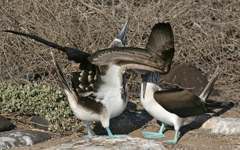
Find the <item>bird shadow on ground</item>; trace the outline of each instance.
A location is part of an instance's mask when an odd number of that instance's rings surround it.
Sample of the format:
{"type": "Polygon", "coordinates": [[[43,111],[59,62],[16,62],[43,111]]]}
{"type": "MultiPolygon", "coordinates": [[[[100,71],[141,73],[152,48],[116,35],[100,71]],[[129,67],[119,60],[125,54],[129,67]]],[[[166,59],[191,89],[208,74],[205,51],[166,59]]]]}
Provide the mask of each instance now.
{"type": "MultiPolygon", "coordinates": [[[[137,110],[136,112],[136,104],[129,102],[126,110],[119,116],[110,120],[110,128],[114,134],[127,134],[133,131],[144,127],[147,123],[153,119],[145,110],[137,110]]],[[[185,125],[180,129],[181,131],[181,137],[188,132],[192,130],[200,128],[204,122],[205,122],[212,117],[219,116],[223,114],[232,108],[235,104],[231,102],[220,101],[208,100],[207,103],[208,105],[211,109],[210,113],[201,115],[196,117],[194,117],[194,121],[190,122],[189,124],[185,125]]],[[[105,130],[102,126],[101,123],[96,123],[94,128],[94,132],[98,135],[105,135],[107,134],[105,130]]],[[[166,129],[172,129],[170,128],[172,127],[168,128],[166,129]]]]}
{"type": "Polygon", "coordinates": [[[220,101],[211,100],[207,100],[208,108],[209,106],[210,110],[208,114],[201,115],[196,117],[192,122],[184,126],[180,129],[181,131],[181,137],[188,132],[192,130],[200,128],[207,120],[213,117],[219,116],[223,114],[235,106],[236,105],[232,102],[220,101]]]}
{"type": "MultiPolygon", "coordinates": [[[[137,110],[136,107],[137,107],[135,103],[129,102],[128,103],[127,108],[121,115],[110,120],[110,128],[114,134],[127,134],[135,130],[140,128],[146,124],[151,120],[154,119],[144,110],[137,110]]],[[[96,134],[99,135],[105,135],[107,134],[106,130],[102,127],[101,123],[97,122],[95,125],[94,129],[93,129],[96,134]]]]}

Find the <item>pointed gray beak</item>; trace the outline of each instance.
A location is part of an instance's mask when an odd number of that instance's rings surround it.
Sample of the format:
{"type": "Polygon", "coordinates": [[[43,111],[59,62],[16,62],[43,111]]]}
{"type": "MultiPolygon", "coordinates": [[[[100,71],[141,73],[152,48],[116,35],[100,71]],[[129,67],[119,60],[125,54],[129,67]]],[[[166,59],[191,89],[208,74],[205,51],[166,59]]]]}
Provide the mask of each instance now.
{"type": "Polygon", "coordinates": [[[119,33],[118,32],[117,39],[118,39],[122,41],[123,45],[126,45],[127,44],[126,41],[127,43],[126,38],[126,34],[128,30],[127,26],[128,28],[128,20],[127,20],[122,29],[119,33]]]}
{"type": "Polygon", "coordinates": [[[115,39],[113,40],[109,46],[110,48],[113,47],[111,48],[116,47],[123,47],[127,45],[127,39],[126,35],[128,30],[127,25],[128,25],[128,21],[126,21],[126,22],[121,30],[117,35],[115,39]]]}

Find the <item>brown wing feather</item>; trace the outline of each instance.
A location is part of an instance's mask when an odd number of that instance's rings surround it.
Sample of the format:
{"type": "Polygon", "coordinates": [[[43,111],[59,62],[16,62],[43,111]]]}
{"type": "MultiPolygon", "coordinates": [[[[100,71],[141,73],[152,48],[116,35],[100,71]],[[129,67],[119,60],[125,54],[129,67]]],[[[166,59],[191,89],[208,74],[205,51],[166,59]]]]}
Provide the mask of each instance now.
{"type": "Polygon", "coordinates": [[[157,57],[163,61],[162,64],[163,65],[165,66],[166,74],[170,69],[171,65],[174,54],[174,37],[172,29],[170,24],[168,23],[157,23],[159,24],[155,24],[150,35],[146,48],[147,49],[153,53],[157,57]]]}
{"type": "Polygon", "coordinates": [[[163,107],[170,112],[174,113],[180,116],[180,117],[184,117],[198,115],[206,112],[206,107],[205,109],[204,103],[202,103],[200,98],[189,91],[187,90],[179,90],[179,89],[176,91],[171,90],[167,91],[158,91],[154,93],[154,97],[157,102],[163,107]]]}
{"type": "Polygon", "coordinates": [[[153,68],[148,71],[156,71],[163,72],[165,73],[163,64],[162,60],[157,58],[154,58],[153,54],[149,53],[149,51],[145,49],[133,47],[120,47],[116,48],[111,48],[100,50],[96,52],[90,57],[89,56],[89,61],[93,64],[101,66],[103,65],[107,65],[111,62],[119,65],[130,66],[132,67],[129,69],[140,69],[135,66],[139,65],[141,65],[143,66],[139,68],[142,68],[144,71],[144,66],[147,66],[153,68]],[[130,65],[133,64],[135,65],[130,65]]]}

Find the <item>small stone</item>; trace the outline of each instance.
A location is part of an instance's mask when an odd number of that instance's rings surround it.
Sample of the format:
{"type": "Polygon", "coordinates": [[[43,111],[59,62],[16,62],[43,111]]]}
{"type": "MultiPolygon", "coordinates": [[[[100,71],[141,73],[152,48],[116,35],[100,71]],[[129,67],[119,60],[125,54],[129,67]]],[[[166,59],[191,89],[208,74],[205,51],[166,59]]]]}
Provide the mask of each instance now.
{"type": "Polygon", "coordinates": [[[203,129],[207,129],[211,131],[212,133],[226,135],[240,135],[240,118],[227,118],[217,117],[213,117],[206,121],[202,126],[203,129]]]}
{"type": "Polygon", "coordinates": [[[11,130],[15,127],[13,123],[11,123],[11,121],[1,116],[0,117],[0,131],[7,131],[11,130]]]}
{"type": "Polygon", "coordinates": [[[30,146],[37,143],[42,142],[49,139],[50,137],[51,136],[47,133],[37,131],[25,130],[20,131],[14,130],[15,131],[11,131],[1,132],[0,135],[0,149],[8,149],[16,147],[25,146],[30,146]]]}
{"type": "Polygon", "coordinates": [[[49,123],[46,119],[39,116],[33,116],[31,119],[32,125],[37,128],[45,130],[48,130],[49,123]]]}

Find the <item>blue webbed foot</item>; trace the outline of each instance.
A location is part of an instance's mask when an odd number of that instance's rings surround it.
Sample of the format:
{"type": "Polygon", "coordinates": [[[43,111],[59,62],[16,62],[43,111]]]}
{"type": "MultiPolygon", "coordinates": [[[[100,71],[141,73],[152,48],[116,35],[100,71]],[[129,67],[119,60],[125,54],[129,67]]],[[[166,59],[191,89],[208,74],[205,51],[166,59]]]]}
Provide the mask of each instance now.
{"type": "Polygon", "coordinates": [[[164,136],[164,134],[159,132],[152,132],[144,131],[142,132],[144,137],[144,138],[155,139],[159,138],[163,138],[164,136]]]}
{"type": "Polygon", "coordinates": [[[147,138],[149,138],[152,139],[150,138],[154,139],[166,137],[164,136],[164,132],[166,128],[165,129],[165,125],[163,122],[160,129],[158,132],[152,132],[144,131],[142,132],[144,137],[147,138]]]}
{"type": "Polygon", "coordinates": [[[127,136],[125,135],[113,135],[110,129],[111,128],[106,128],[107,134],[108,132],[108,137],[111,138],[121,138],[127,136]]]}
{"type": "Polygon", "coordinates": [[[178,140],[180,136],[180,132],[178,131],[176,131],[175,134],[174,139],[170,140],[164,141],[164,143],[171,144],[177,144],[178,140]]]}

